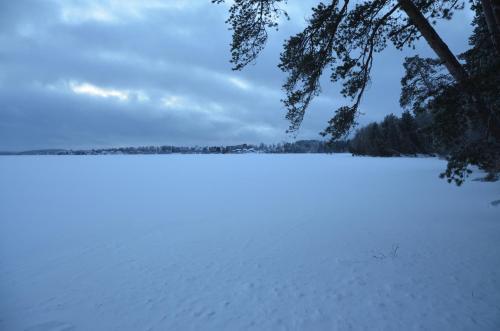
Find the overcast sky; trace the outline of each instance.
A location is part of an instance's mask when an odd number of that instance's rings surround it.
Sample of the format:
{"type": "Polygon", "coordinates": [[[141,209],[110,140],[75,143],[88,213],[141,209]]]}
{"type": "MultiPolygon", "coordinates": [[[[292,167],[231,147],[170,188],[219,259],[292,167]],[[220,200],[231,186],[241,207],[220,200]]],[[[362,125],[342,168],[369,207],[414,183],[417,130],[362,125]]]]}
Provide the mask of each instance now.
{"type": "MultiPolygon", "coordinates": [[[[227,5],[215,5],[209,0],[14,0],[0,2],[0,150],[21,150],[47,148],[82,148],[151,145],[210,145],[285,141],[292,139],[284,133],[288,124],[284,118],[285,112],[281,104],[283,75],[276,66],[284,39],[302,28],[313,4],[318,2],[311,0],[289,0],[288,10],[292,19],[282,24],[280,32],[272,33],[266,49],[256,63],[241,72],[232,72],[229,60],[230,33],[224,23],[227,16],[227,5]]],[[[362,106],[361,123],[382,119],[387,113],[400,113],[398,102],[403,58],[416,52],[389,49],[377,57],[370,88],[362,106]]],[[[318,134],[343,100],[338,96],[338,87],[323,83],[323,93],[309,109],[298,138],[321,138],[318,134]]],[[[471,12],[462,12],[451,22],[439,26],[438,30],[456,53],[466,50],[471,12]]],[[[422,42],[417,51],[421,54],[432,55],[426,44],[422,42]]]]}

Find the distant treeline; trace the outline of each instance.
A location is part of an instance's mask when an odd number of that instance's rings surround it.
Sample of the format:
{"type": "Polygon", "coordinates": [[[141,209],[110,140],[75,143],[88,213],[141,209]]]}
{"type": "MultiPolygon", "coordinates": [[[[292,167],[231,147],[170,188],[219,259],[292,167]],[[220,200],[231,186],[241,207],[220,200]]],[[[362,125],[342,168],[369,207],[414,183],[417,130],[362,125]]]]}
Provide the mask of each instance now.
{"type": "Polygon", "coordinates": [[[409,112],[403,112],[399,118],[393,114],[386,116],[381,123],[374,122],[358,130],[353,138],[349,141],[349,151],[355,155],[386,156],[414,155],[419,154],[433,154],[439,151],[433,146],[432,135],[428,128],[432,120],[429,115],[423,114],[415,117],[409,112]]]}
{"type": "Polygon", "coordinates": [[[245,144],[226,146],[187,147],[169,146],[153,146],[127,147],[100,149],[78,150],[51,149],[47,150],[38,150],[19,152],[0,152],[1,155],[97,155],[120,154],[231,154],[254,153],[278,153],[282,154],[289,153],[331,153],[348,152],[348,141],[335,142],[331,144],[324,141],[314,140],[300,140],[292,143],[264,144],[255,145],[249,144],[245,144]]]}
{"type": "Polygon", "coordinates": [[[334,142],[329,142],[317,140],[303,140],[274,144],[262,144],[257,145],[249,144],[231,145],[227,146],[183,147],[166,145],[159,146],[124,147],[116,148],[77,150],[54,149],[26,151],[17,153],[7,152],[0,152],[0,155],[97,155],[120,154],[231,154],[254,153],[284,154],[297,153],[340,153],[349,152],[355,155],[384,156],[395,156],[439,153],[433,145],[431,132],[427,129],[432,121],[429,115],[422,114],[415,117],[409,112],[403,112],[400,118],[392,114],[387,116],[380,123],[374,122],[357,130],[352,139],[334,142]]]}

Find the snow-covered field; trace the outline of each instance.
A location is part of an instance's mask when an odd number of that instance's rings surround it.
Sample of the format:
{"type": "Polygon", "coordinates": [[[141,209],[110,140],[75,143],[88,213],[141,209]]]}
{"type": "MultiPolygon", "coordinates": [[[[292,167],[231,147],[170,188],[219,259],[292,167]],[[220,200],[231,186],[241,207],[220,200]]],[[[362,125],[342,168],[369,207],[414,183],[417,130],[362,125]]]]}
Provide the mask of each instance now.
{"type": "Polygon", "coordinates": [[[437,178],[444,165],[441,160],[402,158],[353,158],[347,155],[169,155],[165,156],[0,157],[0,330],[406,330],[500,330],[500,206],[494,207],[490,202],[500,199],[500,184],[469,181],[460,189],[437,178]]]}

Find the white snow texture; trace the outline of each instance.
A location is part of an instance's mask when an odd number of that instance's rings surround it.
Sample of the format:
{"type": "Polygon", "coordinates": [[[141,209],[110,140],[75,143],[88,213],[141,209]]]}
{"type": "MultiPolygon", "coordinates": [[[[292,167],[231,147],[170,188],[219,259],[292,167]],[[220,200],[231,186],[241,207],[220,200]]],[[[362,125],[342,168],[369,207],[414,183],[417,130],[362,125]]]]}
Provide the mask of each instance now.
{"type": "Polygon", "coordinates": [[[435,158],[355,158],[348,155],[254,155],[75,156],[46,156],[4,157],[0,158],[0,330],[387,330],[500,330],[500,207],[490,203],[500,198],[500,184],[469,181],[460,189],[438,178],[446,163],[435,158]]]}

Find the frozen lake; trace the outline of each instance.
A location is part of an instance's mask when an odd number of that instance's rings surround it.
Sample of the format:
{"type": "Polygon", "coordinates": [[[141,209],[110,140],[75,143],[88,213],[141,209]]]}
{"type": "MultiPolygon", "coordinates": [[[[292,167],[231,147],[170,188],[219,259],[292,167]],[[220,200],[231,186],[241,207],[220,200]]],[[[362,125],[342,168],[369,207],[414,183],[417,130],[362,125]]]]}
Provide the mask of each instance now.
{"type": "Polygon", "coordinates": [[[437,178],[446,165],[443,161],[430,158],[354,158],[348,155],[247,155],[84,156],[33,156],[0,158],[0,330],[299,330],[500,330],[500,206],[492,207],[491,201],[500,199],[500,184],[469,181],[460,189],[437,178]]]}

